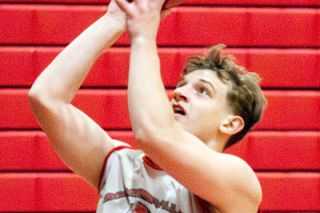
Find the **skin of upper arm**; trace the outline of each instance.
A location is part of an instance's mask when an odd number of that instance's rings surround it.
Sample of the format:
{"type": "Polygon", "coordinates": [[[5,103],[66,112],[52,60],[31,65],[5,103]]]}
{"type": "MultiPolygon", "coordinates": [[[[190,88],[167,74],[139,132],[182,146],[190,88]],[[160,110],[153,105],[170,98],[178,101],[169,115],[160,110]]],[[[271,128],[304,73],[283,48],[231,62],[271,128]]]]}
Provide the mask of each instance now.
{"type": "Polygon", "coordinates": [[[122,145],[126,145],[125,143],[111,139],[103,129],[89,117],[71,104],[58,103],[56,102],[49,103],[45,101],[40,101],[31,97],[29,99],[34,113],[36,116],[42,128],[46,133],[49,139],[51,145],[59,156],[68,167],[87,181],[92,186],[97,189],[99,182],[104,160],[109,151],[115,147],[122,145]]]}
{"type": "Polygon", "coordinates": [[[146,141],[140,141],[144,150],[150,158],[192,192],[211,203],[216,208],[221,212],[256,212],[260,203],[262,194],[260,185],[256,176],[250,167],[244,161],[237,157],[227,154],[215,152],[196,137],[186,132],[177,126],[166,131],[154,130],[149,129],[150,133],[146,141]],[[153,143],[149,143],[150,139],[153,143]]]}

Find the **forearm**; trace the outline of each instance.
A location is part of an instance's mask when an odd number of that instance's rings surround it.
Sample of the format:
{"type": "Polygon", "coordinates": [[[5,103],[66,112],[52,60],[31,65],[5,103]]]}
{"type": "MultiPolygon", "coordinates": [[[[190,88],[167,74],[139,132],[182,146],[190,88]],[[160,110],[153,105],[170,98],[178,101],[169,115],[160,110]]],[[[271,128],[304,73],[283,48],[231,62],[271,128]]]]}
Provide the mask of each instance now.
{"type": "Polygon", "coordinates": [[[128,94],[129,96],[129,108],[132,127],[137,137],[139,137],[148,133],[152,134],[152,129],[160,129],[165,131],[166,128],[170,128],[174,121],[171,105],[170,105],[161,77],[159,56],[158,58],[157,48],[155,40],[151,42],[145,39],[139,39],[132,41],[131,50],[129,82],[128,94]]]}
{"type": "Polygon", "coordinates": [[[37,79],[30,90],[30,94],[35,94],[38,96],[60,101],[67,103],[71,102],[76,93],[95,61],[105,49],[111,46],[121,34],[124,30],[122,26],[105,15],[104,15],[83,32],[61,52],[45,70],[41,74],[37,79]]]}

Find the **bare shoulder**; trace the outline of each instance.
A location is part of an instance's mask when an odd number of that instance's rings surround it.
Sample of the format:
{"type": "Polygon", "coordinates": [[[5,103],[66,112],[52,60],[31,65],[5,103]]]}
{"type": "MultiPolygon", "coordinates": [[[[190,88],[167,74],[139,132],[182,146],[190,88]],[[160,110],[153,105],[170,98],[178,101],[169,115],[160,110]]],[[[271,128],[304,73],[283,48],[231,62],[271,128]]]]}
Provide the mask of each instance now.
{"type": "Polygon", "coordinates": [[[120,146],[124,146],[131,147],[128,143],[115,139],[112,139],[113,147],[115,148],[120,146]]]}
{"type": "Polygon", "coordinates": [[[229,173],[233,174],[232,175],[232,179],[231,179],[234,186],[234,190],[238,190],[243,194],[245,199],[249,201],[251,203],[259,205],[262,199],[262,191],[260,183],[254,171],[249,165],[248,163],[239,157],[234,155],[223,153],[221,153],[220,157],[223,162],[225,162],[226,167],[233,171],[229,173]]]}

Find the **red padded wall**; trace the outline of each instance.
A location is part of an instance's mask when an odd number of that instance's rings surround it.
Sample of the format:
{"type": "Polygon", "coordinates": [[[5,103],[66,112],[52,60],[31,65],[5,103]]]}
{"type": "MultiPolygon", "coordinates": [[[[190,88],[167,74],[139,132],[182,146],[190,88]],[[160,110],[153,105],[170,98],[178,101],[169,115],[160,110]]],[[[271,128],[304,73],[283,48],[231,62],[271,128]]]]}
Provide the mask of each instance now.
{"type": "MultiPolygon", "coordinates": [[[[320,53],[319,49],[276,49],[272,48],[268,49],[249,48],[227,48],[226,53],[235,55],[240,64],[253,71],[258,71],[262,79],[262,87],[267,88],[320,88],[320,83],[319,73],[320,67],[320,53]],[[284,73],[284,69],[291,71],[284,73]],[[274,80],[274,76],[277,76],[277,81],[274,80]]],[[[0,64],[5,66],[6,69],[1,70],[0,86],[13,86],[17,85],[24,86],[30,86],[39,74],[62,49],[58,47],[23,47],[17,48],[13,46],[0,47],[0,64]]],[[[121,48],[115,47],[106,52],[97,62],[90,73],[83,86],[86,87],[125,87],[127,82],[129,52],[129,48],[125,47],[121,48]],[[112,72],[113,68],[113,63],[117,65],[117,72],[112,72]]],[[[206,50],[202,48],[187,48],[159,48],[164,82],[169,87],[174,87],[187,58],[193,55],[200,55],[206,50]]]]}
{"type": "MultiPolygon", "coordinates": [[[[292,46],[303,47],[320,47],[319,37],[320,33],[319,21],[320,21],[319,10],[312,8],[289,8],[285,9],[265,8],[252,8],[238,7],[234,8],[228,7],[190,7],[192,6],[174,9],[171,15],[164,21],[160,30],[159,45],[190,46],[207,46],[217,43],[226,43],[233,46],[241,46],[288,47],[292,46]]],[[[37,44],[56,45],[68,43],[87,26],[101,15],[106,7],[100,6],[70,6],[66,7],[58,5],[10,5],[4,4],[1,8],[0,23],[2,27],[2,32],[0,35],[0,41],[6,44],[37,44]],[[9,23],[17,23],[14,25],[9,23]]],[[[118,43],[124,45],[128,44],[127,36],[123,36],[118,43]]]]}
{"type": "MultiPolygon", "coordinates": [[[[237,58],[239,63],[260,74],[262,78],[262,86],[269,103],[263,119],[242,142],[228,149],[227,152],[239,156],[248,162],[256,172],[261,182],[264,196],[260,209],[260,213],[275,212],[320,212],[320,76],[320,0],[185,0],[183,5],[173,10],[172,15],[165,20],[160,29],[159,48],[163,77],[169,95],[177,80],[187,58],[196,54],[202,54],[211,44],[224,43],[228,45],[225,53],[234,54],[237,58]]],[[[66,45],[106,10],[108,0],[1,0],[0,15],[0,111],[0,212],[95,212],[97,193],[64,165],[51,148],[46,137],[31,114],[26,95],[29,88],[37,76],[66,45]]],[[[135,146],[128,118],[126,95],[129,51],[128,36],[124,35],[110,51],[104,53],[93,68],[73,103],[93,118],[113,137],[127,142],[135,146]]]]}

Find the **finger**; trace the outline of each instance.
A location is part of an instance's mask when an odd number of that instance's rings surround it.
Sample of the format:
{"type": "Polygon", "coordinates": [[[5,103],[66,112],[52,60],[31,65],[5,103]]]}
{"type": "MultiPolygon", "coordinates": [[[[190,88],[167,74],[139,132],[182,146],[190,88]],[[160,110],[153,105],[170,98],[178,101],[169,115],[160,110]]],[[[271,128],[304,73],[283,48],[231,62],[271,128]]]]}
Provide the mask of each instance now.
{"type": "Polygon", "coordinates": [[[116,3],[120,9],[124,12],[125,12],[128,17],[132,17],[133,15],[133,13],[131,5],[132,3],[133,5],[134,1],[129,2],[126,0],[115,0],[116,3]]]}

